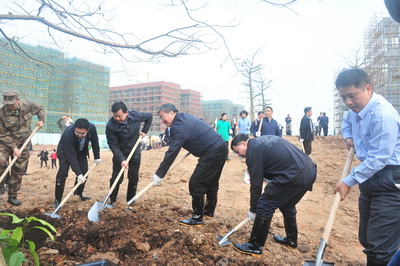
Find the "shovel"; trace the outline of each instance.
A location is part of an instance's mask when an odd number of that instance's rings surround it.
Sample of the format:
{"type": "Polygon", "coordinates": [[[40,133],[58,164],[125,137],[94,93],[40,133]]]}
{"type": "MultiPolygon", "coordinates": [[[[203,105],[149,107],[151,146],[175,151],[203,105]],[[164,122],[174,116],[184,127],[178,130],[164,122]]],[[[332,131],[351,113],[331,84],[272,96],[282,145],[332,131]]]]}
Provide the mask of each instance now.
{"type": "MultiPolygon", "coordinates": [[[[106,206],[106,203],[108,199],[118,183],[125,170],[125,168],[121,166],[121,169],[113,184],[110,189],[105,198],[103,202],[96,201],[89,211],[88,214],[88,219],[93,222],[95,222],[99,221],[99,212],[103,210],[106,206]]],[[[129,162],[133,155],[138,145],[141,141],[142,140],[142,136],[140,135],[137,141],[130,152],[126,160],[127,161],[129,162]]],[[[106,207],[112,208],[112,206],[110,205],[106,207]]]]}
{"type": "MultiPolygon", "coordinates": [[[[51,217],[52,218],[59,218],[62,216],[55,213],[57,213],[57,212],[65,203],[75,191],[82,183],[80,180],[74,187],[61,202],[53,212],[54,213],[44,213],[47,215],[51,217]]],[[[84,176],[85,179],[91,171],[97,166],[96,162],[87,172],[84,176]]]]}
{"type": "MultiPolygon", "coordinates": [[[[150,182],[148,185],[139,192],[131,199],[127,202],[128,207],[130,205],[138,198],[143,194],[150,188],[153,186],[153,182],[150,182]]],[[[188,152],[183,156],[176,162],[171,166],[169,170],[171,170],[183,160],[191,154],[188,152]]]]}
{"type": "MultiPolygon", "coordinates": [[[[320,240],[318,249],[316,255],[316,260],[314,261],[307,260],[302,266],[320,266],[335,265],[331,262],[324,262],[322,259],[324,252],[328,242],[329,238],[333,225],[336,214],[340,201],[340,195],[338,191],[335,195],[329,215],[328,219],[325,226],[322,236],[320,240]]],[[[348,156],[342,174],[342,178],[346,177],[349,173],[352,161],[355,153],[354,148],[350,148],[348,156]]]]}
{"type": "MultiPolygon", "coordinates": [[[[2,182],[4,178],[7,174],[7,172],[11,171],[11,169],[13,165],[19,157],[15,156],[3,173],[0,178],[0,183],[2,182]]],[[[18,150],[23,151],[29,143],[35,133],[40,129],[39,126],[36,126],[36,127],[25,142],[21,147],[21,148],[18,150]]]]}
{"type": "Polygon", "coordinates": [[[244,220],[235,227],[230,231],[223,237],[219,235],[217,237],[220,248],[221,247],[231,244],[231,243],[228,238],[230,236],[245,225],[246,224],[248,223],[249,219],[250,218],[247,218],[244,220]]]}

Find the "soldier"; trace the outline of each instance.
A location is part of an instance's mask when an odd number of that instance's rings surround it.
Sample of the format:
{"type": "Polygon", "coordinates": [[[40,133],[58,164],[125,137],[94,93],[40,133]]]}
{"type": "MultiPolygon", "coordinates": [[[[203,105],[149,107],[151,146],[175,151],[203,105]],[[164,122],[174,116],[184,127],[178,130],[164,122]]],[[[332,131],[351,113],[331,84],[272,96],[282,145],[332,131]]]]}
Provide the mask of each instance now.
{"type": "Polygon", "coordinates": [[[26,141],[32,132],[31,125],[32,116],[37,115],[38,119],[37,126],[42,129],[45,118],[45,113],[42,106],[28,101],[24,102],[21,102],[17,91],[9,90],[7,91],[2,91],[3,97],[2,103],[5,105],[0,109],[0,173],[2,174],[8,166],[8,160],[9,156],[13,157],[17,156],[18,158],[12,167],[10,179],[8,185],[8,202],[13,205],[17,206],[21,205],[21,201],[17,199],[17,192],[19,191],[22,180],[22,176],[26,168],[30,154],[28,144],[22,152],[20,148],[26,141]]]}

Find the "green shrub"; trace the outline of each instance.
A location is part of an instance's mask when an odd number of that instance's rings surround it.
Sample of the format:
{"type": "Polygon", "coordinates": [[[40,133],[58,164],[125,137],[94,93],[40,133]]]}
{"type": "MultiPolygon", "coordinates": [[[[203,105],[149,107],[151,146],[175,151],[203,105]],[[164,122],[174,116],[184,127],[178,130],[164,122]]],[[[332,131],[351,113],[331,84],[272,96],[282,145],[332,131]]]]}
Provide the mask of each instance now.
{"type": "Polygon", "coordinates": [[[29,230],[38,229],[44,232],[48,235],[51,240],[55,240],[54,239],[53,233],[57,233],[56,229],[49,223],[43,220],[39,219],[35,217],[24,218],[22,219],[13,214],[5,213],[0,213],[0,215],[3,215],[12,217],[12,224],[18,224],[21,225],[12,230],[2,230],[0,233],[0,242],[4,258],[7,264],[13,266],[20,265],[24,262],[27,262],[23,252],[23,251],[28,248],[34,259],[35,265],[39,265],[39,260],[38,256],[36,252],[36,244],[32,241],[25,239],[26,234],[29,230]],[[39,226],[30,226],[28,225],[33,222],[37,222],[47,227],[39,226]],[[49,229],[45,228],[48,227],[49,229]]]}

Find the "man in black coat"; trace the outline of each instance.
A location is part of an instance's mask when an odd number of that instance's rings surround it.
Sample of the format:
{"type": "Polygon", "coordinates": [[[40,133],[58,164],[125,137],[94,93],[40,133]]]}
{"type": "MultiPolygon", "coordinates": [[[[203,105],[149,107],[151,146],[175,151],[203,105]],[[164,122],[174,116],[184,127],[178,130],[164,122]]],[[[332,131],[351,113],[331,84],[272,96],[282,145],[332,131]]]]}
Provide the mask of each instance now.
{"type": "Polygon", "coordinates": [[[256,138],[250,139],[245,135],[239,134],[231,141],[231,149],[240,156],[245,157],[250,177],[251,186],[250,189],[250,209],[247,214],[250,221],[254,221],[253,227],[249,241],[245,244],[235,244],[234,249],[242,253],[258,257],[260,257],[269,231],[271,220],[276,209],[279,208],[283,215],[286,237],[274,236],[273,239],[279,243],[293,248],[297,248],[297,241],[296,204],[300,201],[307,191],[311,191],[316,178],[316,164],[305,154],[294,145],[280,137],[269,135],[256,138]],[[268,182],[264,189],[264,193],[262,193],[264,177],[268,182]]]}
{"type": "MultiPolygon", "coordinates": [[[[113,153],[113,169],[110,181],[110,187],[112,186],[122,167],[127,168],[128,170],[128,189],[126,199],[128,201],[133,198],[136,194],[139,177],[139,171],[141,159],[141,149],[139,145],[128,163],[127,158],[138,139],[140,134],[143,138],[147,133],[151,125],[153,118],[151,113],[143,113],[132,110],[128,111],[127,106],[122,102],[115,102],[112,106],[111,110],[113,115],[108,122],[106,128],[106,136],[109,147],[113,153]],[[140,130],[141,122],[145,122],[141,131],[140,130]]],[[[123,180],[122,176],[110,196],[110,203],[112,204],[116,201],[120,185],[123,180]]]]}
{"type": "Polygon", "coordinates": [[[192,217],[178,222],[182,225],[199,227],[203,225],[203,215],[207,217],[214,217],[214,212],[216,208],[220,176],[227,157],[228,149],[225,142],[220,135],[209,126],[201,120],[189,114],[179,113],[176,107],[172,104],[163,104],[159,109],[158,114],[163,123],[170,128],[170,145],[168,150],[165,154],[164,158],[156,172],[153,176],[153,182],[156,187],[163,179],[182,147],[193,155],[199,158],[198,163],[189,181],[189,191],[192,198],[192,217]],[[206,195],[206,203],[203,195],[206,195]]]}
{"type": "Polygon", "coordinates": [[[310,155],[312,151],[312,142],[314,139],[314,128],[313,123],[311,119],[312,113],[312,108],[310,107],[305,107],[304,110],[304,115],[301,121],[300,126],[300,140],[302,143],[304,148],[304,152],[308,155],[310,155]]]}
{"type": "Polygon", "coordinates": [[[74,124],[66,128],[62,135],[57,148],[59,161],[59,168],[56,177],[55,197],[55,201],[52,206],[56,208],[60,203],[63,195],[66,179],[68,175],[69,166],[76,175],[75,186],[80,180],[82,183],[77,189],[74,194],[79,196],[82,201],[90,199],[90,197],[86,197],[82,195],[85,186],[86,178],[83,177],[88,170],[88,163],[87,159],[89,156],[89,151],[88,146],[91,141],[95,164],[101,163],[99,142],[97,132],[95,125],[91,123],[85,118],[78,118],[74,124]]]}

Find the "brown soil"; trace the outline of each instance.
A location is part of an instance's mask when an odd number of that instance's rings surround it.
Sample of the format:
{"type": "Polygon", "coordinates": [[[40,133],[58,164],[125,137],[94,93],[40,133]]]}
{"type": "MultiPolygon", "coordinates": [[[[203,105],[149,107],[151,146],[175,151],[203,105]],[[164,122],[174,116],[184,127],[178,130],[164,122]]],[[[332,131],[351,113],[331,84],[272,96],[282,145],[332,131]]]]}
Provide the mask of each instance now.
{"type": "MultiPolygon", "coordinates": [[[[189,156],[167,175],[165,180],[160,186],[151,188],[137,200],[131,211],[126,210],[126,180],[123,182],[115,208],[101,211],[99,222],[90,222],[86,216],[95,201],[103,201],[108,191],[112,156],[111,151],[102,151],[101,155],[103,162],[93,170],[88,180],[84,194],[93,198],[88,201],[81,201],[73,195],[57,213],[63,216],[57,220],[44,214],[54,211],[50,207],[54,199],[54,192],[56,169],[41,169],[39,160],[36,156],[42,147],[36,146],[31,158],[28,171],[30,175],[24,177],[19,198],[24,203],[16,208],[7,203],[5,194],[0,201],[0,211],[14,213],[21,217],[35,216],[53,224],[58,231],[55,241],[48,240],[43,233],[33,232],[29,236],[36,242],[40,260],[43,265],[70,265],[103,259],[108,259],[120,265],[247,265],[302,265],[305,260],[314,260],[319,243],[333,199],[333,187],[340,178],[347,155],[343,140],[337,137],[317,137],[313,144],[313,152],[311,156],[318,165],[318,177],[312,192],[308,192],[298,206],[299,249],[290,249],[275,243],[272,238],[273,234],[284,235],[283,220],[281,213],[277,211],[273,219],[269,235],[261,258],[255,258],[241,254],[233,250],[232,245],[219,247],[216,235],[224,235],[246,218],[246,213],[249,207],[249,185],[243,182],[243,173],[246,168],[245,161],[230,153],[231,161],[226,163],[221,177],[218,205],[215,218],[205,220],[205,225],[200,228],[190,228],[178,225],[177,220],[191,216],[191,199],[188,193],[188,180],[197,162],[195,157],[189,156]]],[[[340,205],[328,245],[324,254],[324,261],[334,262],[338,265],[365,265],[365,257],[362,252],[362,248],[357,239],[358,221],[357,199],[359,194],[356,186],[340,205]]],[[[140,172],[139,191],[151,182],[151,178],[163,157],[166,148],[143,152],[140,172]]],[[[233,242],[246,243],[249,237],[252,225],[248,224],[228,238],[233,242]]],[[[74,175],[70,171],[64,196],[73,188],[74,175]]],[[[9,229],[9,218],[0,217],[0,227],[9,229]]],[[[297,137],[284,137],[298,146],[297,137]]],[[[182,150],[180,156],[187,152],[182,150]]]]}

